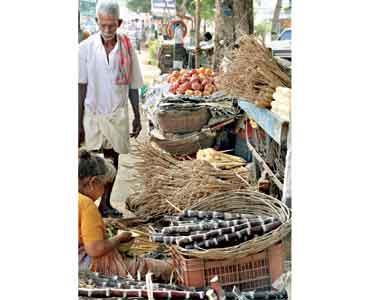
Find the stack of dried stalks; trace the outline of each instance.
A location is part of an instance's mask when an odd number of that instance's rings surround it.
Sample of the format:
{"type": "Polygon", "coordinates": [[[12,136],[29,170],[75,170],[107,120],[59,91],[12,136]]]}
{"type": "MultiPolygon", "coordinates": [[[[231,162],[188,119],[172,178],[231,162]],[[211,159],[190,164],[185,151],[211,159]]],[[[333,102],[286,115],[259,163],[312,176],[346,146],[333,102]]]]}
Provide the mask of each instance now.
{"type": "Polygon", "coordinates": [[[240,48],[234,50],[231,54],[231,63],[227,71],[219,75],[219,88],[230,95],[244,98],[250,101],[254,101],[256,105],[265,108],[271,108],[272,96],[278,86],[291,87],[291,81],[289,77],[281,68],[270,52],[255,36],[243,35],[240,40],[240,48]]]}
{"type": "Polygon", "coordinates": [[[156,145],[149,143],[135,145],[134,155],[137,161],[135,164],[136,174],[137,192],[131,195],[128,199],[128,208],[138,216],[147,219],[157,219],[162,217],[166,214],[179,212],[192,205],[200,199],[214,193],[242,189],[253,189],[253,187],[249,182],[249,171],[244,167],[237,168],[232,170],[221,170],[216,168],[206,161],[194,160],[179,161],[160,149],[158,149],[156,145]]]}
{"type": "Polygon", "coordinates": [[[122,230],[134,232],[138,235],[134,240],[129,250],[126,251],[128,255],[132,256],[137,255],[143,255],[152,252],[156,251],[161,252],[166,252],[166,248],[158,243],[152,242],[150,238],[151,234],[149,233],[149,229],[143,225],[139,225],[135,227],[130,227],[126,225],[126,220],[112,219],[104,219],[107,228],[107,232],[112,231],[117,232],[117,230],[122,230]]]}

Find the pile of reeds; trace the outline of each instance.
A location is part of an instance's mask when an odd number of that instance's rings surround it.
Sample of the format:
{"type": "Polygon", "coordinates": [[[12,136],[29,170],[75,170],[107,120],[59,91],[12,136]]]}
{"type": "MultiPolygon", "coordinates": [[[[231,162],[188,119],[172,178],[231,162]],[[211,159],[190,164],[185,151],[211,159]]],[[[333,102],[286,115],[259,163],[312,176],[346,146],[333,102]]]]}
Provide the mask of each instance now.
{"type": "Polygon", "coordinates": [[[241,167],[230,170],[223,170],[216,168],[207,161],[199,160],[190,160],[180,161],[174,158],[169,154],[165,152],[152,143],[137,144],[132,154],[135,156],[136,162],[134,166],[137,172],[135,181],[137,185],[138,192],[131,195],[128,199],[127,205],[129,210],[133,211],[137,216],[149,220],[157,220],[168,214],[180,212],[184,209],[190,207],[200,199],[208,196],[214,193],[233,190],[256,189],[249,182],[249,172],[245,167],[241,167]]]}
{"type": "Polygon", "coordinates": [[[128,247],[118,248],[119,252],[125,252],[129,256],[135,256],[144,255],[153,252],[167,252],[167,248],[158,243],[152,242],[150,238],[151,236],[148,229],[145,226],[141,225],[134,227],[130,227],[126,225],[126,219],[122,220],[116,219],[103,219],[106,225],[106,229],[108,237],[116,236],[118,230],[131,231],[137,235],[128,247]],[[124,251],[121,250],[124,249],[124,251]]]}
{"type": "Polygon", "coordinates": [[[232,96],[240,97],[255,103],[257,106],[269,109],[271,108],[272,96],[278,86],[287,87],[291,88],[291,78],[282,69],[269,51],[259,39],[252,35],[244,35],[240,38],[239,45],[239,49],[234,49],[231,55],[231,62],[226,71],[219,74],[218,80],[220,89],[232,96]]]}

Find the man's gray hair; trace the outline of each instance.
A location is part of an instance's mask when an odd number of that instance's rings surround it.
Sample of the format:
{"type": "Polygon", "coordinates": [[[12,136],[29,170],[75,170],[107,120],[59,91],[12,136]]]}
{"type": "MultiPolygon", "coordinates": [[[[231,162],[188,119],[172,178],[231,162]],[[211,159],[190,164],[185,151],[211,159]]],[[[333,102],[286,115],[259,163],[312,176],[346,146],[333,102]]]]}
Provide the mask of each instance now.
{"type": "Polygon", "coordinates": [[[120,17],[120,8],[118,2],[115,0],[100,0],[97,5],[96,8],[96,15],[98,18],[99,14],[110,15],[115,17],[119,19],[120,17]]]}

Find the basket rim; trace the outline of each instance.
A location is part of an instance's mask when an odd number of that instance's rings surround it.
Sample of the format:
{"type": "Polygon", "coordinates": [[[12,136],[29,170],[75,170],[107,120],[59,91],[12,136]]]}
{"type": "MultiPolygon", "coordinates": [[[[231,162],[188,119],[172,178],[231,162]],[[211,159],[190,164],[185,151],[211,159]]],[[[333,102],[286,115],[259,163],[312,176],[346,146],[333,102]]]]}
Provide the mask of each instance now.
{"type": "MultiPolygon", "coordinates": [[[[269,215],[278,216],[282,224],[277,228],[264,235],[256,237],[248,241],[242,243],[235,246],[223,248],[204,249],[196,250],[198,249],[188,250],[177,245],[176,246],[176,251],[182,255],[189,257],[213,259],[226,259],[234,256],[241,257],[257,253],[262,251],[277,243],[290,233],[291,229],[291,209],[288,208],[285,203],[273,197],[256,191],[246,190],[239,190],[235,191],[228,191],[219,193],[215,193],[204,198],[187,209],[194,209],[218,211],[225,212],[225,208],[220,208],[220,200],[227,200],[227,196],[233,196],[240,197],[244,206],[246,206],[249,211],[240,211],[243,213],[249,213],[254,211],[255,208],[256,212],[263,203],[263,209],[269,209],[269,215]]],[[[230,212],[236,212],[236,208],[233,209],[230,212]]]]}

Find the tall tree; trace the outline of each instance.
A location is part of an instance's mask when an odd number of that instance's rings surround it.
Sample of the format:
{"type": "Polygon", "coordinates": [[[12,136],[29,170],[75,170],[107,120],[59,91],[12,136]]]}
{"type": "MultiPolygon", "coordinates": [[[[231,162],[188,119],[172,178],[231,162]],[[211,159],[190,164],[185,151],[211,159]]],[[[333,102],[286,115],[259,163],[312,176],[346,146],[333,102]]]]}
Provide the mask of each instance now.
{"type": "Polygon", "coordinates": [[[129,10],[131,10],[135,12],[140,12],[147,13],[151,11],[151,1],[149,0],[126,0],[126,6],[127,6],[129,10]]]}
{"type": "MultiPolygon", "coordinates": [[[[195,14],[195,0],[176,0],[176,14],[182,18],[185,18],[187,13],[192,16],[196,15],[195,14]]],[[[126,2],[126,6],[131,10],[137,12],[151,12],[151,0],[123,0],[126,2]]],[[[214,18],[215,12],[214,8],[215,4],[215,0],[201,0],[201,15],[202,19],[208,20],[212,20],[214,18]]]]}
{"type": "Polygon", "coordinates": [[[215,44],[215,57],[214,64],[216,70],[221,62],[228,47],[231,48],[242,34],[251,34],[254,32],[253,9],[253,0],[216,0],[215,15],[215,36],[214,40],[215,44]]]}
{"type": "Polygon", "coordinates": [[[265,42],[265,38],[267,33],[271,32],[271,22],[269,21],[263,21],[259,23],[255,26],[255,33],[257,36],[257,37],[261,38],[263,42],[265,42]]]}
{"type": "MultiPolygon", "coordinates": [[[[202,19],[211,20],[214,18],[215,14],[215,0],[200,0],[200,12],[202,19]]],[[[177,12],[177,14],[184,12],[186,14],[187,13],[193,16],[195,15],[195,5],[196,1],[194,0],[176,0],[177,12]]]]}
{"type": "Polygon", "coordinates": [[[274,39],[276,38],[278,33],[279,33],[279,19],[282,6],[282,0],[277,0],[276,5],[274,11],[272,22],[272,27],[271,32],[272,30],[272,39],[274,39]]]}
{"type": "Polygon", "coordinates": [[[183,19],[187,19],[193,22],[193,18],[187,15],[188,9],[191,4],[191,0],[177,0],[176,3],[176,14],[179,18],[183,19]]]}

